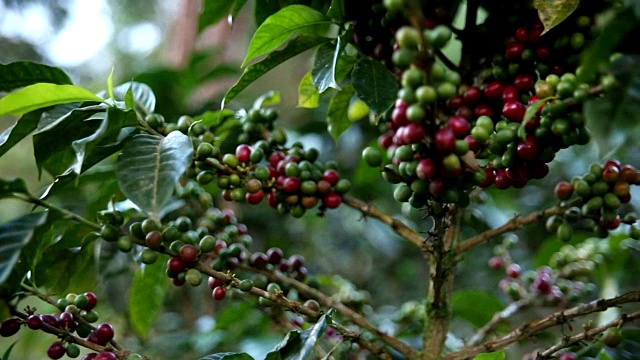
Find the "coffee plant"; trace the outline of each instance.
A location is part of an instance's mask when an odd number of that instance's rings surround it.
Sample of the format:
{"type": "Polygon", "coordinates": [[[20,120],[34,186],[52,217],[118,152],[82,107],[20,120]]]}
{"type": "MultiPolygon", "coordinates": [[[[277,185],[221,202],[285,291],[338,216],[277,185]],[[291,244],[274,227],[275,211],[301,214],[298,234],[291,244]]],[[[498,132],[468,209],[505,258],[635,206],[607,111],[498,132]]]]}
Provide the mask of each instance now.
{"type": "MultiPolygon", "coordinates": [[[[633,359],[640,354],[638,265],[640,226],[637,216],[640,155],[637,143],[640,78],[637,42],[640,9],[634,1],[613,0],[503,1],[320,0],[308,1],[254,2],[255,27],[238,81],[207,109],[175,116],[178,107],[155,98],[165,90],[143,74],[115,87],[111,75],[100,93],[73,84],[63,69],[28,61],[0,64],[0,116],[10,124],[0,136],[0,157],[30,135],[38,174],[46,173],[54,179],[43,190],[29,189],[25,180],[1,173],[0,199],[29,203],[32,210],[0,225],[0,268],[3,359],[16,358],[14,347],[31,340],[42,358],[122,359],[175,358],[226,359],[486,359],[633,359]],[[323,118],[323,131],[293,124],[277,91],[269,91],[252,102],[238,96],[259,78],[298,54],[312,54],[306,75],[285,79],[298,85],[298,105],[323,118]],[[368,248],[374,254],[342,264],[337,253],[359,247],[372,234],[407,250],[389,264],[383,246],[368,248]],[[349,156],[305,133],[348,147],[349,156]],[[191,309],[205,312],[210,325],[199,323],[191,309]],[[358,282],[363,267],[375,275],[358,282]],[[270,345],[246,342],[262,336],[270,345]],[[405,264],[422,269],[407,275],[405,264]],[[333,236],[339,236],[340,246],[332,249],[333,236]],[[391,281],[390,272],[405,274],[391,281]],[[359,164],[348,160],[356,151],[359,164]]],[[[235,20],[247,1],[204,1],[198,27],[200,31],[224,19],[235,20]]]]}

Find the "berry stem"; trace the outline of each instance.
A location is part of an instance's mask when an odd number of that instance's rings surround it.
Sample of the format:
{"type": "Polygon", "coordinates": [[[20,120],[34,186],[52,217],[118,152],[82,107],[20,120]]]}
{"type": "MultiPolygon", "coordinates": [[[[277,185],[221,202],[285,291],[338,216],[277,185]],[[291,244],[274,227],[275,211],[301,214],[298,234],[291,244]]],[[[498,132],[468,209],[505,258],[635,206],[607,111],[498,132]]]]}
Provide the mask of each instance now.
{"type": "Polygon", "coordinates": [[[524,216],[515,216],[504,224],[498,227],[491,229],[469,238],[455,246],[455,252],[459,254],[467,251],[474,247],[485,243],[498,236],[521,228],[532,223],[543,220],[549,217],[549,216],[562,214],[565,210],[573,206],[579,206],[582,199],[578,198],[576,200],[538,211],[536,211],[524,216]]]}
{"type": "MultiPolygon", "coordinates": [[[[616,307],[627,303],[640,302],[640,291],[633,291],[617,297],[606,299],[598,299],[576,307],[563,310],[556,312],[541,319],[535,320],[522,326],[499,338],[491,340],[479,345],[467,345],[460,350],[449,354],[444,358],[447,360],[454,360],[471,358],[481,353],[497,351],[503,349],[516,342],[529,338],[535,334],[555,326],[566,324],[572,319],[580,317],[589,314],[603,311],[611,307],[616,307]]],[[[636,312],[621,316],[626,321],[630,321],[640,318],[640,313],[636,312]]]]}
{"type": "Polygon", "coordinates": [[[538,354],[538,357],[543,358],[549,358],[556,352],[564,348],[570,347],[572,345],[587,340],[592,340],[599,334],[604,333],[607,329],[615,327],[620,328],[626,323],[633,322],[640,319],[640,311],[636,311],[628,314],[623,314],[616,319],[595,328],[588,329],[576,335],[563,338],[561,341],[542,352],[538,354]]]}

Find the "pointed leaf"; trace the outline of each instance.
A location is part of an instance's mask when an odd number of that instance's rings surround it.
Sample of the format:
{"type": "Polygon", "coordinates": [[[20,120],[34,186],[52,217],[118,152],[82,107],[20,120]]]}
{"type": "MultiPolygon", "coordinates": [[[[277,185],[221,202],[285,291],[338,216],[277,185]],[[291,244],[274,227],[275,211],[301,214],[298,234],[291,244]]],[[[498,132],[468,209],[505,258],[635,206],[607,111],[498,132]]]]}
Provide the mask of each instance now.
{"type": "Polygon", "coordinates": [[[344,17],[345,11],[344,0],[332,0],[331,3],[330,7],[327,13],[329,17],[338,21],[342,21],[344,17]]]}
{"type": "Polygon", "coordinates": [[[145,338],[159,314],[165,298],[167,280],[166,273],[166,266],[164,266],[164,262],[159,260],[153,264],[144,266],[136,271],[130,291],[128,309],[130,320],[134,328],[140,337],[145,338]]]}
{"type": "Polygon", "coordinates": [[[8,92],[18,88],[38,83],[48,83],[61,85],[66,84],[72,84],[71,80],[65,72],[59,68],[33,62],[29,61],[20,61],[7,64],[0,64],[0,92],[8,92]]]}
{"type": "Polygon", "coordinates": [[[319,106],[320,102],[320,94],[313,82],[312,76],[311,72],[307,72],[300,82],[298,88],[298,107],[309,108],[315,108],[319,106]]]}
{"type": "Polygon", "coordinates": [[[335,45],[329,43],[321,45],[318,49],[314,58],[314,64],[312,72],[313,78],[313,83],[317,88],[320,93],[324,93],[328,88],[340,89],[339,82],[343,80],[353,67],[356,61],[355,57],[343,53],[344,46],[349,42],[345,40],[345,36],[340,36],[335,45]]]}
{"type": "Polygon", "coordinates": [[[348,111],[351,99],[355,92],[354,87],[350,85],[345,86],[339,91],[334,94],[329,103],[327,118],[327,122],[328,130],[333,139],[337,143],[339,136],[343,133],[350,127],[351,123],[348,117],[348,111]]]}
{"type": "Polygon", "coordinates": [[[198,33],[202,32],[206,28],[217,23],[221,20],[228,16],[231,8],[235,1],[233,0],[204,0],[201,12],[198,19],[198,33]]]}
{"type": "Polygon", "coordinates": [[[254,360],[254,358],[248,354],[246,353],[235,353],[227,352],[225,353],[220,353],[208,355],[204,357],[200,358],[200,360],[254,360]]]}
{"type": "Polygon", "coordinates": [[[547,97],[549,98],[540,99],[529,105],[525,112],[522,122],[518,130],[519,137],[523,140],[527,139],[526,138],[526,126],[534,117],[542,106],[551,99],[556,97],[547,97]]]}
{"type": "Polygon", "coordinates": [[[580,0],[534,0],[534,6],[538,11],[539,17],[544,26],[543,34],[547,32],[558,25],[573,13],[580,3],[580,0]]]}
{"type": "Polygon", "coordinates": [[[367,58],[361,58],[354,66],[351,77],[353,85],[359,97],[366,102],[373,111],[378,114],[382,113],[392,106],[397,95],[398,86],[394,77],[388,69],[378,61],[367,58]]]}
{"type": "Polygon", "coordinates": [[[26,184],[24,180],[20,178],[15,178],[7,180],[0,178],[0,199],[4,198],[9,197],[13,194],[16,193],[28,194],[28,190],[26,184]]]}
{"type": "Polygon", "coordinates": [[[263,60],[246,68],[238,82],[228,90],[222,102],[222,109],[243,90],[256,80],[280,64],[291,58],[328,40],[323,37],[308,35],[301,35],[288,42],[287,46],[283,49],[279,51],[275,51],[270,54],[263,60]]]}
{"type": "Polygon", "coordinates": [[[480,354],[476,356],[473,360],[502,360],[506,359],[506,354],[503,350],[495,352],[480,354]]]}
{"type": "Polygon", "coordinates": [[[178,131],[173,131],[166,137],[144,134],[135,135],[127,141],[116,163],[116,174],[123,194],[142,210],[149,214],[153,219],[158,220],[163,209],[169,200],[179,179],[191,164],[193,152],[193,147],[190,138],[178,131]]]}
{"type": "Polygon", "coordinates": [[[325,35],[331,23],[323,14],[312,8],[302,5],[290,5],[270,16],[260,25],[254,34],[248,48],[248,52],[242,64],[242,68],[250,61],[259,56],[270,52],[278,48],[292,36],[296,34],[302,34],[325,35]]]}
{"type": "Polygon", "coordinates": [[[4,155],[8,151],[24,138],[36,129],[41,118],[42,110],[41,109],[27,113],[24,115],[0,134],[0,156],[4,155]]]}
{"type": "Polygon", "coordinates": [[[11,114],[14,115],[21,115],[37,109],[59,104],[82,101],[92,101],[101,102],[102,99],[86,89],[73,85],[58,85],[46,83],[40,83],[31,85],[12,92],[0,99],[0,117],[11,114]]]}
{"type": "Polygon", "coordinates": [[[267,355],[265,360],[275,360],[282,359],[303,360],[308,358],[320,337],[324,335],[327,323],[327,317],[331,318],[332,310],[318,319],[318,322],[308,329],[301,332],[297,330],[290,331],[282,341],[271,351],[267,355]]]}
{"type": "Polygon", "coordinates": [[[110,145],[119,143],[118,139],[123,128],[130,127],[133,129],[138,123],[136,113],[132,110],[124,110],[114,107],[109,107],[98,129],[94,133],[87,137],[72,142],[72,146],[76,156],[76,161],[70,168],[77,174],[79,174],[97,162],[114,153],[118,148],[110,145]],[[93,163],[88,163],[84,160],[97,153],[101,154],[97,157],[93,156],[93,163]],[[106,149],[110,149],[110,152],[105,152],[106,149]],[[94,151],[97,147],[99,151],[94,151]]]}
{"type": "Polygon", "coordinates": [[[145,115],[154,112],[156,104],[156,97],[152,90],[148,85],[138,82],[132,81],[121,84],[113,89],[116,100],[127,102],[127,93],[130,91],[135,105],[133,109],[145,115]]]}
{"type": "Polygon", "coordinates": [[[103,104],[99,105],[75,109],[38,130],[33,137],[33,145],[35,158],[39,171],[43,169],[55,176],[63,173],[75,162],[76,157],[71,145],[73,141],[87,137],[94,133],[100,127],[100,120],[89,120],[93,116],[98,113],[105,111],[107,107],[103,104]]]}
{"type": "Polygon", "coordinates": [[[0,225],[0,284],[4,283],[14,266],[20,254],[22,248],[29,243],[33,236],[36,229],[46,223],[48,212],[39,212],[25,215],[16,219],[0,225]]]}

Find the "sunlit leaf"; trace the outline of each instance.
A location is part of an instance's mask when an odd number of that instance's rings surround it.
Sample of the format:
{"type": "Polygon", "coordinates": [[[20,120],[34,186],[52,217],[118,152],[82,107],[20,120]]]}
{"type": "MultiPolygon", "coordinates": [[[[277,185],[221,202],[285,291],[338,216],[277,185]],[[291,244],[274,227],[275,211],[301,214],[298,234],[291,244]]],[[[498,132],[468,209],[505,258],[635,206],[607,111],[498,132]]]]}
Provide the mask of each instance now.
{"type": "Polygon", "coordinates": [[[61,85],[68,84],[72,84],[71,80],[65,72],[59,68],[33,62],[29,61],[19,61],[7,64],[0,64],[0,91],[8,92],[21,87],[39,83],[48,83],[61,85]]]}
{"type": "Polygon", "coordinates": [[[275,51],[271,53],[263,60],[257,63],[251,65],[246,68],[238,82],[228,90],[222,102],[222,109],[243,90],[259,78],[277,66],[289,59],[328,40],[327,38],[310,35],[301,35],[288,42],[285,48],[279,51],[275,51]]]}
{"type": "Polygon", "coordinates": [[[74,85],[59,85],[47,83],[32,84],[8,94],[0,99],[0,117],[7,115],[20,115],[42,108],[54,105],[74,102],[91,101],[101,102],[102,99],[88,90],[74,85]]]}
{"type": "Polygon", "coordinates": [[[139,134],[134,136],[127,141],[116,163],[116,175],[123,194],[152,218],[158,221],[163,210],[171,196],[179,179],[191,164],[193,152],[193,147],[190,138],[177,130],[165,137],[145,134],[139,134]]]}
{"type": "Polygon", "coordinates": [[[348,116],[349,107],[351,99],[355,92],[354,87],[350,85],[345,86],[339,91],[334,94],[329,103],[327,118],[328,131],[336,143],[340,135],[346,131],[350,127],[351,123],[348,116]]]}
{"type": "Polygon", "coordinates": [[[396,81],[393,75],[383,64],[378,61],[367,58],[361,58],[354,66],[351,77],[354,88],[360,98],[365,101],[376,114],[381,114],[392,106],[397,96],[398,86],[396,81]]]}
{"type": "Polygon", "coordinates": [[[547,32],[559,24],[571,15],[575,11],[581,0],[534,0],[534,6],[538,11],[539,17],[544,26],[543,34],[547,32]]]}
{"type": "Polygon", "coordinates": [[[480,354],[473,358],[473,360],[502,360],[506,359],[506,353],[502,350],[500,351],[488,353],[480,354]]]}
{"type": "Polygon", "coordinates": [[[324,35],[327,31],[331,22],[322,14],[316,10],[303,5],[290,5],[270,16],[260,25],[254,34],[249,45],[247,54],[242,64],[243,68],[250,61],[259,56],[270,52],[278,48],[292,36],[298,34],[324,35]]]}
{"type": "Polygon", "coordinates": [[[166,273],[166,267],[163,261],[158,260],[153,264],[145,266],[136,270],[131,287],[128,306],[129,318],[133,327],[141,338],[146,338],[157,317],[159,314],[165,298],[167,280],[166,273]]]}
{"type": "Polygon", "coordinates": [[[37,212],[28,214],[8,222],[0,225],[0,284],[4,283],[14,266],[20,254],[22,248],[27,245],[34,235],[35,230],[46,223],[48,212],[37,212]]]}
{"type": "Polygon", "coordinates": [[[336,71],[337,63],[341,50],[342,50],[339,42],[335,45],[328,43],[324,44],[318,48],[314,58],[314,66],[312,71],[313,79],[313,83],[317,88],[318,92],[323,93],[329,88],[341,89],[336,80],[336,71]]]}
{"type": "Polygon", "coordinates": [[[138,82],[132,81],[121,84],[115,87],[113,90],[116,100],[127,102],[128,93],[131,92],[131,96],[133,100],[135,110],[145,115],[154,112],[156,104],[156,97],[152,90],[148,85],[138,82]]]}
{"type": "Polygon", "coordinates": [[[296,330],[290,331],[282,341],[276,345],[274,349],[267,354],[265,360],[293,359],[300,360],[307,359],[310,355],[316,343],[320,337],[324,335],[327,323],[327,319],[330,318],[333,311],[331,310],[317,320],[319,321],[308,329],[304,331],[300,331],[296,330]]]}
{"type": "Polygon", "coordinates": [[[342,22],[345,12],[344,0],[332,0],[331,3],[330,7],[327,13],[327,16],[342,22]]]}
{"type": "Polygon", "coordinates": [[[311,72],[307,72],[300,82],[298,88],[298,107],[309,108],[315,108],[319,106],[320,100],[320,94],[317,88],[313,83],[312,76],[311,72]]]}

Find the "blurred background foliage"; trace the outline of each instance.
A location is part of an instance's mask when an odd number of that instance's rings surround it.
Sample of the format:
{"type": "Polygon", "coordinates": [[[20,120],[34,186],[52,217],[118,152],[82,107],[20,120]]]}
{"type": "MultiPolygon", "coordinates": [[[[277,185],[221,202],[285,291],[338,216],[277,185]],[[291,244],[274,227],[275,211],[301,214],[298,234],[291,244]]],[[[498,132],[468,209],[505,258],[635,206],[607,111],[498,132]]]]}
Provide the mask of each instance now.
{"type": "MultiPolygon", "coordinates": [[[[157,111],[173,122],[182,114],[194,115],[219,108],[223,94],[241,74],[240,64],[255,26],[252,14],[253,2],[249,2],[230,27],[226,20],[197,34],[199,1],[173,1],[148,0],[128,1],[100,0],[2,0],[0,9],[0,64],[20,60],[32,60],[60,67],[70,75],[75,83],[97,92],[105,88],[108,75],[113,70],[115,83],[135,80],[149,84],[158,98],[157,111]]],[[[355,301],[360,303],[382,329],[393,329],[397,310],[409,311],[426,293],[428,270],[420,251],[375,220],[364,219],[357,211],[344,206],[321,217],[310,214],[301,219],[280,216],[266,205],[249,207],[217,200],[218,207],[232,208],[254,238],[253,251],[264,250],[273,246],[282,248],[286,254],[302,254],[307,260],[310,274],[324,276],[319,280],[340,285],[339,278],[348,279],[355,287],[341,286],[355,301]]],[[[171,288],[165,308],[148,340],[137,339],[127,324],[127,300],[120,290],[130,284],[133,268],[130,256],[105,245],[100,251],[101,262],[83,275],[90,278],[84,284],[94,283],[102,303],[99,307],[104,320],[111,322],[125,345],[156,359],[192,358],[215,351],[245,351],[258,356],[278,342],[284,334],[262,312],[240,299],[228,299],[221,303],[213,303],[206,288],[171,288]]],[[[382,181],[378,173],[360,162],[360,150],[376,141],[377,131],[366,119],[355,122],[336,145],[327,133],[322,108],[314,110],[297,108],[297,84],[309,67],[309,54],[303,54],[258,80],[228,106],[233,109],[248,108],[256,97],[270,89],[281,92],[280,122],[290,130],[289,139],[319,149],[323,160],[337,160],[342,176],[353,180],[352,195],[371,202],[425,234],[430,224],[425,214],[393,202],[390,185],[382,181]]],[[[623,130],[618,130],[608,117],[616,113],[615,104],[602,102],[588,105],[594,140],[591,144],[561,151],[546,179],[533,181],[525,189],[490,190],[468,209],[462,235],[468,236],[501,224],[515,215],[554,205],[552,189],[556,182],[585,172],[590,163],[614,157],[640,168],[640,112],[625,113],[623,130]]],[[[501,239],[475,249],[458,267],[456,288],[485,291],[506,304],[507,299],[498,291],[498,283],[503,275],[487,269],[486,262],[501,239]]],[[[545,265],[549,255],[564,244],[545,231],[544,224],[538,224],[509,235],[508,240],[519,239],[519,244],[512,255],[525,269],[545,265]]],[[[30,142],[25,141],[0,159],[1,177],[23,177],[33,192],[52,181],[45,173],[38,179],[30,142]]],[[[619,255],[610,260],[618,271],[603,274],[601,280],[613,278],[618,286],[608,296],[636,287],[640,271],[638,250],[629,255],[619,255]]],[[[50,341],[33,332],[22,331],[14,352],[16,358],[41,358],[50,341]]],[[[101,192],[75,191],[60,195],[85,210],[101,192]]],[[[0,209],[0,221],[4,222],[30,210],[17,202],[3,200],[0,209]]],[[[464,320],[456,319],[452,330],[460,336],[470,335],[472,328],[464,320]]],[[[640,193],[634,188],[630,208],[640,209],[640,193]]],[[[626,70],[629,81],[638,81],[638,66],[626,70]]],[[[4,351],[16,338],[1,338],[0,352],[4,351]]],[[[420,333],[422,327],[416,326],[406,334],[408,341],[420,333]]],[[[99,177],[94,177],[94,190],[104,186],[99,177]]],[[[0,125],[0,131],[11,123],[5,119],[0,125]]],[[[527,345],[513,353],[531,350],[527,345]]]]}

